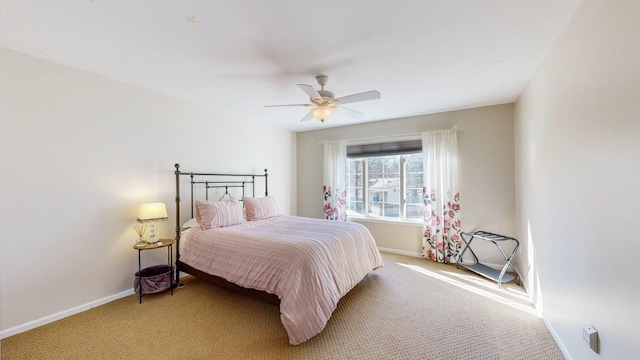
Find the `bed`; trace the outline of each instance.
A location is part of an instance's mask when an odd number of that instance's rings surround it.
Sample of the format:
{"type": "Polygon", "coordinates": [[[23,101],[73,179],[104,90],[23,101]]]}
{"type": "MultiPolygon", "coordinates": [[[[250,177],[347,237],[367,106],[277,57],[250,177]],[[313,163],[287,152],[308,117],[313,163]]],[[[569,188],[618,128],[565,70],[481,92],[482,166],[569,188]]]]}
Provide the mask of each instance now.
{"type": "Polygon", "coordinates": [[[177,260],[176,283],[179,284],[179,273],[184,272],[280,307],[280,318],[292,345],[301,344],[321,332],[336,308],[339,300],[372,271],[384,265],[372,235],[364,226],[353,222],[333,221],[284,215],[280,213],[275,199],[268,194],[268,174],[227,174],[183,172],[176,163],[176,222],[177,260]],[[187,177],[190,188],[191,217],[180,217],[181,198],[180,193],[182,177],[187,177]],[[258,182],[264,185],[264,196],[256,197],[255,188],[258,182]],[[204,200],[193,200],[198,194],[204,196],[204,200]]]}

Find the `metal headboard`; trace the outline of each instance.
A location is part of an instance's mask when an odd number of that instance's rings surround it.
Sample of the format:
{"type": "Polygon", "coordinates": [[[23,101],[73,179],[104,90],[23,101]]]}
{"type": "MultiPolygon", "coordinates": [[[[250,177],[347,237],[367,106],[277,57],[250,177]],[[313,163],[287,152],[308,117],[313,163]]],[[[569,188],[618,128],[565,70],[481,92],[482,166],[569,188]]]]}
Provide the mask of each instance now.
{"type": "MultiPolygon", "coordinates": [[[[175,197],[176,209],[176,259],[179,260],[179,245],[181,228],[180,207],[180,176],[190,176],[190,198],[191,218],[194,218],[194,188],[203,187],[205,194],[205,199],[209,201],[209,189],[225,189],[224,197],[227,195],[231,196],[228,192],[230,188],[242,188],[242,196],[246,195],[247,186],[251,185],[251,196],[255,196],[255,184],[256,178],[264,177],[265,196],[268,196],[268,173],[266,168],[263,174],[232,174],[210,173],[186,172],[181,171],[179,163],[175,165],[176,199],[175,197]],[[215,180],[220,178],[231,179],[229,180],[215,180]],[[239,180],[230,180],[232,179],[241,179],[239,180]]],[[[176,280],[178,275],[176,271],[176,280]]]]}

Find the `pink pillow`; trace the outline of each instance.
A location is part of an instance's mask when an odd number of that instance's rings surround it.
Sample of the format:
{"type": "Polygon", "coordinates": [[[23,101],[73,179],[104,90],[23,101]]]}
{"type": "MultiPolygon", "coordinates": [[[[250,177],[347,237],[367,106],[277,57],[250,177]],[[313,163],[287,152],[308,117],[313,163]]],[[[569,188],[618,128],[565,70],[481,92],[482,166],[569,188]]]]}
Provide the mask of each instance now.
{"type": "Polygon", "coordinates": [[[242,199],[244,203],[246,210],[246,216],[248,221],[260,220],[282,215],[278,207],[274,198],[270,196],[260,198],[246,197],[243,196],[242,199]]]}
{"type": "Polygon", "coordinates": [[[236,200],[232,199],[220,202],[196,201],[196,219],[198,223],[203,230],[214,228],[224,227],[238,224],[244,222],[242,205],[236,200]]]}

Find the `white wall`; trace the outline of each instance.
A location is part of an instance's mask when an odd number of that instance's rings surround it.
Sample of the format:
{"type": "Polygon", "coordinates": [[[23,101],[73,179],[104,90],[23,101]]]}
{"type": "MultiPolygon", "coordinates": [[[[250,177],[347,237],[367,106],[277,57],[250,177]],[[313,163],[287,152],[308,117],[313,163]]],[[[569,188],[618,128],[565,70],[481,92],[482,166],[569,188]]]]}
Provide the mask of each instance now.
{"type": "Polygon", "coordinates": [[[640,1],[607,1],[585,0],[517,102],[515,119],[517,187],[517,232],[529,245],[524,254],[531,262],[528,277],[529,287],[546,321],[567,356],[574,359],[636,359],[640,353],[640,312],[637,305],[640,294],[640,250],[638,230],[640,195],[640,118],[640,21],[640,1]],[[600,356],[591,351],[582,339],[581,329],[588,324],[593,325],[600,333],[600,356]]]}
{"type": "MultiPolygon", "coordinates": [[[[455,125],[464,129],[458,133],[458,141],[462,224],[465,231],[480,229],[514,236],[514,162],[513,127],[513,104],[494,106],[427,115],[297,133],[297,176],[298,180],[297,207],[299,216],[322,218],[323,145],[319,142],[327,140],[349,140],[393,135],[416,134],[426,131],[451,128],[455,125]]],[[[421,254],[422,240],[422,226],[399,225],[362,222],[370,229],[380,247],[392,249],[406,253],[421,254]]],[[[478,243],[479,255],[488,263],[500,263],[502,257],[492,244],[478,243]]]]}
{"type": "MultiPolygon", "coordinates": [[[[174,163],[180,162],[184,171],[260,172],[267,167],[270,173],[270,193],[277,197],[284,213],[295,213],[295,136],[292,132],[273,128],[115,81],[29,57],[0,48],[0,140],[2,197],[0,219],[3,235],[1,239],[1,328],[4,335],[27,328],[29,323],[133,289],[133,273],[137,270],[137,253],[132,247],[137,237],[133,229],[139,205],[144,202],[165,202],[171,217],[175,207],[174,163]]],[[[159,237],[174,237],[172,220],[157,226],[159,237]]],[[[145,253],[143,266],[162,260],[163,254],[145,253]]]]}

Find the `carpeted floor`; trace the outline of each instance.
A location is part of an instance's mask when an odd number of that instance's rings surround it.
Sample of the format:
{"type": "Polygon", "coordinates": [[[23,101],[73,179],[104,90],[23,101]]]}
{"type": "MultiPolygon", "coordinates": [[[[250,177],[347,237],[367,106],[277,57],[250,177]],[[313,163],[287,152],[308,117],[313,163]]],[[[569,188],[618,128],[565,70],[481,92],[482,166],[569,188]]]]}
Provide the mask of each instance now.
{"type": "Polygon", "coordinates": [[[521,287],[511,283],[498,290],[497,284],[451,265],[441,265],[422,259],[384,253],[385,266],[370,274],[342,299],[323,332],[299,346],[289,346],[286,333],[280,322],[278,308],[215,286],[195,278],[187,278],[188,286],[175,291],[173,297],[168,293],[146,296],[140,305],[136,294],[36,329],[2,340],[2,360],[23,359],[563,359],[562,354],[540,318],[536,316],[521,287]]]}

